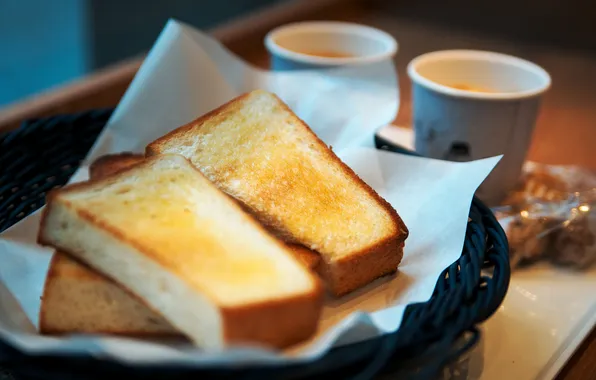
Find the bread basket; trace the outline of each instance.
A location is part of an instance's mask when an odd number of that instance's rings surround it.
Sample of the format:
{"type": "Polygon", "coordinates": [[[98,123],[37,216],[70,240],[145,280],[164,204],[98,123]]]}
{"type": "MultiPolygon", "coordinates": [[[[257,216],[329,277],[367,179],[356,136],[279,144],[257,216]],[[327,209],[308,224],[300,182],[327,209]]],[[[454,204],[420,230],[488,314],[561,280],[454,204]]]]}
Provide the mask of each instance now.
{"type": "MultiPolygon", "coordinates": [[[[378,338],[337,348],[316,361],[305,365],[270,367],[213,368],[200,370],[166,366],[127,366],[102,358],[80,355],[62,356],[25,354],[5,342],[0,342],[0,378],[3,369],[11,374],[17,379],[102,379],[119,375],[129,378],[150,379],[164,378],[175,379],[193,378],[242,379],[294,379],[339,376],[344,379],[369,379],[385,373],[402,378],[434,378],[442,371],[447,370],[477,343],[480,334],[476,326],[491,316],[502,302],[509,284],[510,274],[506,236],[491,211],[479,199],[474,199],[471,206],[464,248],[459,259],[443,271],[437,282],[433,295],[427,302],[408,305],[401,326],[395,333],[378,338]]],[[[43,206],[46,192],[67,182],[89,150],[111,115],[112,109],[101,109],[70,115],[62,115],[26,121],[19,129],[0,136],[0,232],[43,206]]],[[[378,139],[376,147],[408,155],[412,153],[378,139]]]]}

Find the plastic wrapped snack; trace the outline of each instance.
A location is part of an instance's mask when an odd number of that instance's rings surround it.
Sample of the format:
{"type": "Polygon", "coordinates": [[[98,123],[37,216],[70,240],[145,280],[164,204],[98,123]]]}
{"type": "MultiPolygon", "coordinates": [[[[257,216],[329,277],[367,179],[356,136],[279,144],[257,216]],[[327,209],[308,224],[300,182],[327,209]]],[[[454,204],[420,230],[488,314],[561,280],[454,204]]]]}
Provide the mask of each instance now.
{"type": "Polygon", "coordinates": [[[540,261],[547,260],[554,264],[579,269],[587,268],[596,261],[596,177],[594,173],[581,168],[568,166],[551,166],[529,163],[524,166],[524,172],[519,187],[512,192],[503,206],[495,209],[496,213],[506,230],[509,242],[512,267],[531,264],[540,261]]]}

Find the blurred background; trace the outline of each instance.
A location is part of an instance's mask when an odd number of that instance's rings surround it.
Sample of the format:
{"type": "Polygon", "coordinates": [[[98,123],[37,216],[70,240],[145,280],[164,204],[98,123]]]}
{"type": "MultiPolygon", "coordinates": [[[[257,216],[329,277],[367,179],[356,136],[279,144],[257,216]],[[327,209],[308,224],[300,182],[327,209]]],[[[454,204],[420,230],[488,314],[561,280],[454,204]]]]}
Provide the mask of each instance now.
{"type": "Polygon", "coordinates": [[[203,30],[247,13],[284,0],[232,0],[216,1],[194,0],[0,0],[0,107],[56,85],[72,80],[116,62],[146,52],[151,46],[168,19],[172,17],[191,24],[203,30]]]}
{"type": "MultiPolygon", "coordinates": [[[[206,29],[277,3],[290,2],[294,0],[229,0],[217,1],[195,0],[0,0],[0,108],[39,92],[75,79],[114,63],[142,54],[150,48],[169,17],[173,17],[202,29],[206,29]]],[[[595,6],[589,0],[509,0],[487,1],[463,0],[371,0],[361,2],[377,8],[379,14],[392,18],[382,26],[393,30],[399,39],[400,27],[399,22],[415,22],[419,25],[427,25],[457,31],[472,38],[478,33],[514,42],[556,46],[567,49],[580,50],[591,56],[596,50],[595,6]]],[[[442,35],[430,33],[431,45],[441,46],[442,35]]]]}

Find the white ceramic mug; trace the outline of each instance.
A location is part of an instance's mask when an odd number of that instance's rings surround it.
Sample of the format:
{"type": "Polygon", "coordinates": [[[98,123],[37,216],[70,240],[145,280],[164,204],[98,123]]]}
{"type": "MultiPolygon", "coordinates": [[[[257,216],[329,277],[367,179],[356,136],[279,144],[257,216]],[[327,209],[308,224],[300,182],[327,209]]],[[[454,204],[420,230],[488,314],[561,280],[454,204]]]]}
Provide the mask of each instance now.
{"type": "Polygon", "coordinates": [[[503,158],[479,189],[476,195],[490,205],[498,204],[517,183],[530,143],[540,106],[542,94],[550,87],[551,81],[549,74],[536,64],[516,57],[492,52],[469,50],[449,50],[429,53],[416,58],[408,64],[408,74],[413,83],[412,101],[416,151],[427,157],[457,161],[474,160],[503,154],[503,158]]]}
{"type": "Polygon", "coordinates": [[[265,45],[271,56],[271,69],[276,71],[291,70],[318,69],[339,66],[375,63],[393,58],[397,51],[398,45],[395,39],[387,33],[378,29],[360,24],[330,21],[314,21],[293,23],[281,26],[269,32],[265,38],[265,45]]]}

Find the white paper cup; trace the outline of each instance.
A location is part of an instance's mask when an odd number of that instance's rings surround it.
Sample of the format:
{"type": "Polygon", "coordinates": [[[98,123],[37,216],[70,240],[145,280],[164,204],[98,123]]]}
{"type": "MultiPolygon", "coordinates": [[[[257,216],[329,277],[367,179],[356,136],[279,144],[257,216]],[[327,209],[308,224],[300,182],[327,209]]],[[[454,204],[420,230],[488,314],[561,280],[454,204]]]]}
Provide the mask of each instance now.
{"type": "Polygon", "coordinates": [[[468,161],[504,154],[502,160],[478,190],[477,196],[490,205],[499,203],[516,184],[530,144],[543,93],[550,87],[551,79],[545,70],[531,62],[507,55],[492,52],[468,50],[451,50],[428,53],[416,58],[408,64],[408,74],[413,83],[413,114],[416,151],[427,157],[455,161],[468,161]],[[478,91],[451,87],[463,84],[478,91]]]}
{"type": "Polygon", "coordinates": [[[265,45],[271,56],[271,70],[292,70],[319,69],[337,66],[375,63],[393,58],[397,51],[398,45],[395,39],[387,33],[378,29],[359,24],[329,21],[315,21],[311,22],[301,22],[284,25],[269,32],[265,38],[265,45]],[[339,56],[325,56],[329,53],[333,53],[339,56]]]}

